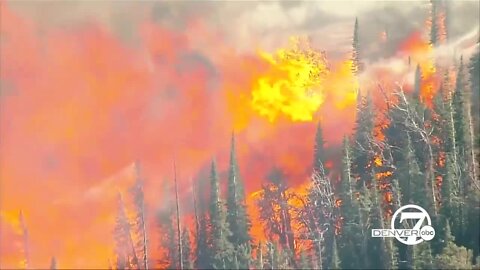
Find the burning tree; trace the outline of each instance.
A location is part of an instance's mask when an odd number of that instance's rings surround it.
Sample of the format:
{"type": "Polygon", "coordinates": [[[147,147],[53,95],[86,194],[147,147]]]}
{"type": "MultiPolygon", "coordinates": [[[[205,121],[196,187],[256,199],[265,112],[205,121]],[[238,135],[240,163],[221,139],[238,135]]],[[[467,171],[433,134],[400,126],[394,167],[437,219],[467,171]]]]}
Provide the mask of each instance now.
{"type": "Polygon", "coordinates": [[[134,269],[139,267],[139,263],[131,233],[131,225],[128,218],[122,198],[121,194],[118,192],[117,199],[117,214],[116,223],[114,231],[114,235],[116,244],[116,255],[117,259],[116,264],[116,269],[134,269]]]}
{"type": "Polygon", "coordinates": [[[265,225],[265,229],[271,240],[273,242],[278,239],[281,247],[289,250],[295,253],[294,236],[294,232],[292,229],[291,204],[289,203],[293,196],[289,191],[285,183],[285,176],[279,169],[273,168],[269,175],[269,182],[262,185],[262,192],[257,203],[260,211],[260,218],[265,225]]]}

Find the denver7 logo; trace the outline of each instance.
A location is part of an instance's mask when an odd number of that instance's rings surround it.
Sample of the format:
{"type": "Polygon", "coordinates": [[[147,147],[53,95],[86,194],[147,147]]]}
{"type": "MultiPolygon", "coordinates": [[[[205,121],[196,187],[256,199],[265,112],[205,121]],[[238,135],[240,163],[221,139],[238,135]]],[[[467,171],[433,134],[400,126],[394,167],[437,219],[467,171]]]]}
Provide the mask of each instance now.
{"type": "Polygon", "coordinates": [[[416,205],[411,204],[403,206],[396,211],[392,217],[391,222],[391,229],[372,229],[372,237],[395,237],[399,241],[407,245],[415,245],[420,243],[424,241],[428,241],[432,239],[435,235],[435,231],[431,224],[431,219],[428,213],[421,207],[416,205]],[[396,229],[395,225],[399,214],[400,216],[399,224],[406,220],[415,220],[417,221],[411,229],[396,229]],[[405,211],[409,209],[415,209],[415,211],[405,211]],[[425,219],[427,224],[423,226],[425,219]]]}

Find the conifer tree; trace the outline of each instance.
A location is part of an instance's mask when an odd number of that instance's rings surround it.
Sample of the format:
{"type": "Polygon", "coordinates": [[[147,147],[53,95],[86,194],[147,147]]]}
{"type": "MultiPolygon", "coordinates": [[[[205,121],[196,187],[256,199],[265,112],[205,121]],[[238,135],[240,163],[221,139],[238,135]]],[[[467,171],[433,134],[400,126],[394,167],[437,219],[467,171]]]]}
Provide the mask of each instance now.
{"type": "Polygon", "coordinates": [[[352,58],[353,66],[352,66],[354,74],[359,74],[362,70],[362,66],[360,54],[359,37],[359,29],[358,18],[355,18],[352,47],[353,47],[352,56],[352,58]]]}
{"type": "MultiPolygon", "coordinates": [[[[480,113],[479,115],[480,109],[480,43],[477,43],[477,49],[471,58],[469,67],[470,79],[472,94],[472,108],[471,110],[474,114],[475,119],[477,127],[476,133],[478,138],[478,132],[480,132],[479,128],[480,120],[480,113]]],[[[477,137],[477,147],[480,142],[477,137]]]]}
{"type": "Polygon", "coordinates": [[[210,242],[212,249],[212,267],[225,269],[228,268],[232,268],[234,260],[233,255],[234,251],[233,246],[229,240],[231,233],[226,222],[226,214],[224,209],[224,205],[220,198],[219,189],[219,182],[215,164],[216,163],[212,162],[210,174],[210,208],[209,212],[210,232],[210,242]]]}
{"type": "Polygon", "coordinates": [[[431,1],[432,6],[431,13],[431,19],[430,24],[431,22],[430,37],[430,45],[435,46],[436,46],[438,41],[438,37],[439,33],[438,34],[437,15],[437,1],[431,1]]]}
{"type": "Polygon", "coordinates": [[[190,236],[190,232],[186,229],[184,229],[182,233],[182,249],[183,257],[182,255],[183,262],[182,264],[184,269],[192,269],[194,268],[194,264],[192,258],[193,253],[192,255],[190,236]]]}
{"type": "Polygon", "coordinates": [[[341,261],[339,255],[336,238],[334,235],[333,239],[332,250],[332,257],[329,264],[328,269],[341,269],[341,261]]]}
{"type": "Polygon", "coordinates": [[[282,248],[290,250],[294,252],[294,232],[292,229],[292,217],[290,213],[291,206],[289,202],[293,196],[289,194],[285,179],[285,176],[281,170],[277,168],[273,168],[268,176],[268,182],[262,185],[261,197],[257,201],[260,213],[260,219],[266,227],[265,229],[268,234],[268,238],[273,241],[273,239],[277,238],[282,248]]]}
{"type": "Polygon", "coordinates": [[[256,248],[256,254],[255,261],[254,266],[255,264],[255,269],[264,269],[264,260],[263,245],[261,241],[260,240],[256,248]]]}
{"type": "Polygon", "coordinates": [[[405,148],[401,150],[402,156],[402,162],[400,162],[398,166],[399,178],[404,180],[400,182],[400,186],[404,199],[403,204],[414,203],[422,206],[423,207],[427,207],[428,203],[425,197],[426,185],[423,172],[421,171],[418,163],[417,158],[414,152],[413,146],[409,135],[406,137],[407,143],[405,148]]]}
{"type": "Polygon", "coordinates": [[[344,139],[341,183],[339,189],[340,209],[342,220],[342,225],[341,234],[339,239],[340,255],[341,258],[349,258],[341,260],[342,268],[354,268],[362,265],[363,258],[361,258],[361,247],[363,246],[362,225],[360,221],[360,206],[355,195],[355,183],[351,173],[351,152],[347,136],[344,139]]]}
{"type": "Polygon", "coordinates": [[[140,166],[138,162],[135,162],[135,175],[136,179],[134,185],[130,188],[130,192],[133,198],[135,209],[135,218],[133,226],[133,234],[136,236],[135,239],[138,239],[135,245],[135,249],[139,260],[139,264],[142,269],[148,269],[147,239],[147,233],[145,221],[145,208],[144,199],[143,184],[143,180],[140,175],[140,166]]]}
{"type": "Polygon", "coordinates": [[[138,267],[138,260],[136,254],[135,247],[132,239],[131,230],[131,225],[129,221],[125,211],[125,207],[120,193],[118,193],[117,200],[117,214],[115,227],[114,232],[114,237],[116,245],[115,247],[117,259],[117,269],[129,269],[138,267]]]}
{"type": "Polygon", "coordinates": [[[473,258],[472,251],[465,248],[465,247],[456,245],[454,236],[451,233],[450,227],[448,222],[446,223],[444,240],[446,244],[441,253],[435,256],[434,260],[435,268],[440,269],[472,269],[473,265],[472,264],[473,258]]]}
{"type": "MultiPolygon", "coordinates": [[[[323,166],[325,165],[326,158],[324,146],[325,142],[324,143],[323,133],[320,121],[317,125],[316,133],[315,138],[314,154],[313,165],[313,170],[316,171],[320,171],[321,169],[325,170],[327,169],[323,166]]],[[[329,172],[325,171],[325,174],[329,172]]]]}
{"type": "Polygon", "coordinates": [[[176,236],[175,224],[176,224],[174,209],[172,206],[157,213],[156,219],[160,235],[160,244],[161,256],[158,261],[160,267],[169,269],[174,268],[179,268],[178,264],[179,260],[178,251],[178,240],[176,236]]]}
{"type": "Polygon", "coordinates": [[[423,242],[412,247],[413,253],[412,257],[413,261],[413,269],[435,269],[433,261],[432,251],[429,242],[423,241],[425,242],[423,242]]]}
{"type": "MultiPolygon", "coordinates": [[[[227,212],[227,220],[231,234],[230,241],[238,252],[245,249],[250,249],[250,243],[251,239],[249,232],[251,225],[246,209],[244,188],[242,180],[239,173],[239,169],[236,155],[235,142],[235,136],[232,135],[231,143],[230,160],[228,176],[227,212]]],[[[248,266],[248,258],[237,258],[237,261],[240,267],[245,268],[248,266]]]]}
{"type": "MultiPolygon", "coordinates": [[[[465,99],[466,83],[465,79],[463,57],[461,57],[459,66],[457,74],[457,78],[456,82],[455,89],[452,100],[453,105],[454,117],[455,136],[456,146],[460,158],[463,160],[465,159],[467,140],[466,141],[467,131],[467,121],[465,118],[465,99]]],[[[464,192],[465,186],[466,188],[466,183],[461,183],[461,192],[464,192]]]]}
{"type": "Polygon", "coordinates": [[[372,171],[373,167],[372,163],[374,159],[374,152],[372,148],[371,141],[373,137],[374,121],[373,105],[371,96],[368,92],[367,95],[360,100],[357,104],[355,128],[355,140],[353,144],[352,174],[357,183],[357,187],[360,187],[365,184],[370,185],[372,178],[372,171]]]}
{"type": "MultiPolygon", "coordinates": [[[[375,269],[386,269],[390,266],[388,250],[384,238],[371,237],[367,237],[368,257],[368,267],[375,269]]],[[[384,214],[382,209],[382,205],[381,198],[379,198],[379,191],[376,183],[374,183],[369,193],[370,195],[372,206],[370,207],[369,218],[368,216],[370,228],[377,228],[384,229],[384,214]]]]}
{"type": "Polygon", "coordinates": [[[455,182],[458,177],[456,168],[453,166],[455,165],[453,161],[452,154],[447,154],[446,161],[446,173],[443,178],[442,185],[442,203],[440,211],[442,215],[444,222],[443,226],[446,227],[447,217],[449,222],[449,228],[453,228],[453,232],[457,232],[461,234],[465,226],[465,222],[464,217],[460,214],[462,213],[461,209],[460,199],[458,196],[458,190],[457,186],[455,182]]]}
{"type": "Polygon", "coordinates": [[[300,269],[310,269],[312,268],[309,262],[307,252],[304,250],[303,249],[300,253],[300,264],[299,262],[300,269]]]}
{"type": "Polygon", "coordinates": [[[203,200],[199,200],[199,208],[198,225],[196,239],[196,245],[195,252],[196,250],[195,263],[195,267],[198,269],[206,269],[211,268],[211,264],[210,260],[211,254],[209,244],[209,237],[208,223],[207,225],[208,220],[203,200]]]}

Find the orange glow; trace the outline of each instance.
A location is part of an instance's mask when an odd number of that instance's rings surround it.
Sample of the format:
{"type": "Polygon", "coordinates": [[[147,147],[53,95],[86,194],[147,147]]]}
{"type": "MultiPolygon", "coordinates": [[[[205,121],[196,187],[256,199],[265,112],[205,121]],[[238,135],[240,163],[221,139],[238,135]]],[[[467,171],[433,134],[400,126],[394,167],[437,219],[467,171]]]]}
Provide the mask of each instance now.
{"type": "Polygon", "coordinates": [[[411,58],[412,63],[420,65],[422,75],[420,93],[422,100],[427,106],[431,107],[433,104],[433,99],[439,84],[439,77],[436,73],[436,67],[434,61],[434,54],[433,56],[434,49],[427,39],[423,37],[421,32],[414,32],[400,47],[400,52],[401,54],[411,58]]]}
{"type": "Polygon", "coordinates": [[[383,179],[392,175],[393,175],[393,172],[389,171],[385,171],[387,172],[376,173],[376,179],[383,179]]]}
{"type": "MultiPolygon", "coordinates": [[[[117,191],[125,197],[128,215],[132,219],[132,204],[128,199],[128,189],[135,180],[133,161],[140,159],[144,181],[150,256],[154,267],[159,254],[155,212],[172,207],[172,159],[177,160],[181,213],[185,227],[194,228],[192,217],[191,181],[201,179],[201,173],[215,158],[223,181],[228,167],[230,137],[233,129],[237,140],[237,153],[240,170],[247,194],[246,201],[253,225],[251,233],[255,241],[266,239],[259,221],[258,208],[254,206],[266,172],[276,165],[288,174],[287,183],[292,193],[306,196],[316,125],[320,120],[329,150],[339,146],[344,135],[351,134],[355,119],[355,107],[361,84],[366,90],[375,91],[380,81],[390,93],[409,71],[368,64],[361,76],[356,76],[349,53],[343,52],[336,56],[327,55],[304,39],[294,38],[289,47],[279,46],[271,51],[258,50],[239,53],[220,35],[197,20],[186,21],[185,33],[162,25],[147,17],[131,25],[136,38],[132,43],[126,42],[105,25],[91,21],[65,28],[46,26],[25,15],[16,14],[4,1],[0,3],[0,137],[0,256],[0,268],[16,268],[25,259],[21,227],[18,220],[18,212],[22,209],[29,232],[30,268],[46,268],[52,255],[57,259],[59,268],[92,268],[107,267],[109,260],[114,263],[114,241],[112,231],[115,223],[117,191]]],[[[419,33],[413,33],[397,52],[404,58],[408,56],[422,67],[422,99],[429,105],[438,84],[432,49],[419,33]]],[[[383,130],[390,124],[380,117],[376,119],[375,138],[384,140],[383,130]]],[[[381,94],[374,92],[375,105],[378,110],[386,109],[381,94]]],[[[333,174],[340,165],[337,158],[324,163],[333,174]]],[[[372,163],[378,167],[385,165],[381,157],[376,157],[372,163]]],[[[292,198],[289,205],[300,208],[301,201],[292,198]]],[[[390,177],[392,172],[379,173],[378,178],[390,177]]],[[[337,208],[342,200],[336,199],[337,208]]]]}
{"type": "Polygon", "coordinates": [[[375,166],[376,166],[378,167],[383,165],[383,163],[382,158],[377,156],[377,157],[374,158],[374,162],[375,166]]]}

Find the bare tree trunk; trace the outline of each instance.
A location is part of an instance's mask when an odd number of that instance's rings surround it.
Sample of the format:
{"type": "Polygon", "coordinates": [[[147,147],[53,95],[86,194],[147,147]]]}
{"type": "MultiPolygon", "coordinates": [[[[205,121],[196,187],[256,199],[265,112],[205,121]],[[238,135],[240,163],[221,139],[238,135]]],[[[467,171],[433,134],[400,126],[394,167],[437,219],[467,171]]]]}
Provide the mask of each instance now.
{"type": "Polygon", "coordinates": [[[180,269],[183,269],[183,259],[181,235],[181,229],[180,222],[179,209],[178,190],[177,183],[176,170],[176,166],[175,159],[173,164],[174,168],[174,174],[175,190],[176,210],[177,231],[178,242],[179,262],[180,269]]]}
{"type": "Polygon", "coordinates": [[[469,135],[469,141],[470,147],[469,145],[470,151],[469,151],[471,162],[471,174],[472,182],[473,186],[479,190],[480,190],[480,187],[477,181],[478,181],[477,168],[478,164],[476,160],[475,149],[475,145],[474,140],[475,142],[474,127],[471,114],[471,112],[469,102],[467,102],[467,111],[469,135]]]}
{"type": "Polygon", "coordinates": [[[195,223],[196,237],[198,237],[199,229],[199,223],[197,207],[196,196],[196,188],[195,183],[192,179],[192,189],[193,203],[194,211],[195,223]]]}
{"type": "Polygon", "coordinates": [[[259,256],[259,263],[260,261],[259,269],[263,269],[262,270],[264,269],[263,262],[263,254],[262,245],[260,241],[259,244],[259,248],[260,254],[256,256],[259,256]]]}
{"type": "Polygon", "coordinates": [[[137,268],[140,268],[140,263],[136,254],[135,246],[131,235],[131,231],[130,228],[126,228],[128,229],[127,234],[128,240],[131,247],[131,251],[133,256],[133,260],[136,265],[137,268]]]}
{"type": "MultiPolygon", "coordinates": [[[[145,219],[145,210],[144,197],[142,197],[141,207],[140,212],[141,210],[140,221],[142,225],[141,231],[142,229],[143,254],[143,259],[142,257],[144,268],[148,270],[148,265],[147,244],[147,233],[145,219]]],[[[136,168],[137,180],[140,176],[140,166],[138,162],[138,160],[135,164],[136,168]]],[[[143,193],[143,185],[139,186],[142,188],[141,192],[143,193]]]]}

